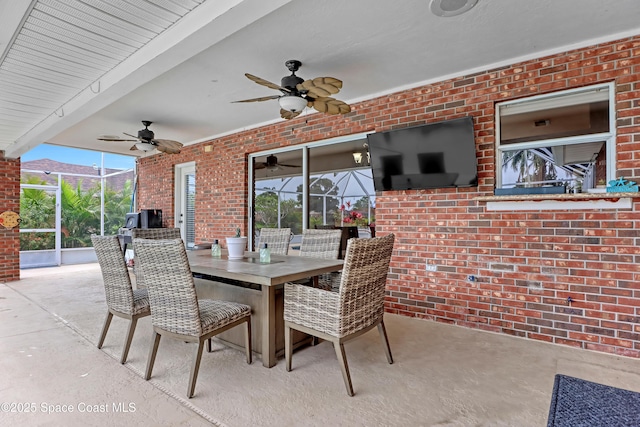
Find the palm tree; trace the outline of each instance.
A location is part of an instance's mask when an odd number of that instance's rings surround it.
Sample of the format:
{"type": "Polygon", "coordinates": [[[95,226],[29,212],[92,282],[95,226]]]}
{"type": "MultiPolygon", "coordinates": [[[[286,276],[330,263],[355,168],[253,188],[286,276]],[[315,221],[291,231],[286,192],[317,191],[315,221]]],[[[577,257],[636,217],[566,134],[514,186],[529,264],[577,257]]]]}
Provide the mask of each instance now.
{"type": "MultiPolygon", "coordinates": [[[[78,182],[77,187],[73,188],[68,182],[61,180],[61,199],[63,244],[63,248],[86,247],[91,246],[90,234],[100,232],[100,213],[99,184],[86,191],[82,191],[82,181],[78,182]]],[[[23,188],[20,199],[21,229],[55,229],[55,197],[48,191],[41,189],[23,188]]],[[[109,187],[105,188],[105,234],[117,234],[119,228],[124,225],[125,215],[129,210],[131,202],[131,181],[127,181],[120,192],[109,187]]],[[[21,250],[34,250],[53,249],[55,242],[55,233],[51,232],[39,233],[24,233],[20,233],[21,250]]],[[[34,176],[28,176],[20,181],[24,184],[47,185],[46,181],[34,176]]]]}
{"type": "MultiPolygon", "coordinates": [[[[55,197],[45,190],[29,188],[23,188],[20,199],[21,229],[50,229],[55,228],[55,197]]],[[[50,232],[38,233],[28,233],[22,232],[20,235],[20,250],[34,250],[53,249],[55,245],[55,233],[50,232]]],[[[29,176],[20,180],[24,184],[41,185],[47,185],[47,182],[35,176],[29,176]]]]}
{"type": "Polygon", "coordinates": [[[539,182],[553,180],[557,179],[557,174],[553,162],[546,160],[537,154],[535,150],[516,150],[503,152],[502,166],[503,171],[509,167],[515,172],[518,172],[517,183],[530,182],[539,182]]]}
{"type": "Polygon", "coordinates": [[[120,227],[124,226],[126,214],[130,209],[132,195],[131,188],[132,184],[130,180],[127,180],[121,190],[117,191],[108,186],[105,190],[104,197],[105,202],[104,213],[104,226],[105,234],[110,235],[117,234],[120,227]]]}
{"type": "Polygon", "coordinates": [[[62,180],[61,185],[62,224],[63,244],[63,248],[86,247],[91,247],[90,234],[100,232],[100,201],[97,195],[99,186],[95,186],[83,193],[81,185],[83,181],[79,180],[75,189],[66,181],[62,180]]]}

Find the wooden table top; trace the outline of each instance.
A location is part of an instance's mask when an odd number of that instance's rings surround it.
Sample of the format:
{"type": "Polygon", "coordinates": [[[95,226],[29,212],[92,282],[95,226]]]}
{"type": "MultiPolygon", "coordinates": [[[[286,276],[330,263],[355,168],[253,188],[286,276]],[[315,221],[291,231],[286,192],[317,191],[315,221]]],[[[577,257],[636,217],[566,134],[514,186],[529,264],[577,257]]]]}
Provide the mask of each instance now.
{"type": "Polygon", "coordinates": [[[210,250],[188,251],[188,257],[192,273],[201,274],[269,286],[279,285],[287,282],[304,279],[325,273],[340,271],[343,267],[344,260],[339,260],[271,254],[271,263],[267,264],[259,263],[259,252],[245,252],[245,258],[236,260],[229,260],[224,250],[221,258],[211,257],[210,250]]]}

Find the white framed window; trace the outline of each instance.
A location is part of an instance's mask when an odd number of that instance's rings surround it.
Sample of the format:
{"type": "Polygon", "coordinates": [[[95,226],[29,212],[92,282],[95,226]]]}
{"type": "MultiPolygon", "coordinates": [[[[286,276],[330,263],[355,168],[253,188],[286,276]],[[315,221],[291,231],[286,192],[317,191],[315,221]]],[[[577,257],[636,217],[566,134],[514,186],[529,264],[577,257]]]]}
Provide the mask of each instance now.
{"type": "Polygon", "coordinates": [[[367,237],[371,232],[368,225],[375,221],[375,193],[365,133],[351,135],[259,152],[249,154],[249,177],[248,184],[250,221],[249,248],[254,247],[259,229],[263,227],[290,228],[294,235],[289,248],[290,255],[298,247],[303,229],[321,226],[348,226],[355,225],[359,227],[359,237],[367,237]]]}
{"type": "Polygon", "coordinates": [[[496,104],[496,194],[510,194],[586,192],[615,178],[615,107],[613,82],[575,89],[496,104]]]}

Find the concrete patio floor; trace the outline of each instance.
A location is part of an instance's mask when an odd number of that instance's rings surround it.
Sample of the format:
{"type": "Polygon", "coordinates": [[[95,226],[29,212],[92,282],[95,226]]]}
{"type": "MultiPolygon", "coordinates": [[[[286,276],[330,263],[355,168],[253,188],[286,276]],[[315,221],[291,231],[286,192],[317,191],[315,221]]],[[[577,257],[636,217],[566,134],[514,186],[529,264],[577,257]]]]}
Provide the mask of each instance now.
{"type": "Polygon", "coordinates": [[[123,366],[118,362],[128,322],[115,317],[102,350],[95,348],[107,307],[98,264],[22,270],[22,280],[0,285],[0,425],[40,426],[44,425],[87,426],[120,425],[197,426],[202,425],[249,426],[545,426],[555,374],[560,373],[640,392],[640,361],[406,317],[386,315],[385,320],[395,363],[388,365],[376,330],[345,345],[356,396],[349,398],[346,393],[333,347],[326,342],[294,352],[292,372],[286,372],[282,358],[274,368],[265,369],[257,356],[251,366],[246,364],[243,353],[217,343],[213,353],[204,353],[194,398],[185,398],[194,345],[167,339],[161,342],[151,381],[142,378],[151,336],[150,317],[139,321],[127,363],[123,366]]]}

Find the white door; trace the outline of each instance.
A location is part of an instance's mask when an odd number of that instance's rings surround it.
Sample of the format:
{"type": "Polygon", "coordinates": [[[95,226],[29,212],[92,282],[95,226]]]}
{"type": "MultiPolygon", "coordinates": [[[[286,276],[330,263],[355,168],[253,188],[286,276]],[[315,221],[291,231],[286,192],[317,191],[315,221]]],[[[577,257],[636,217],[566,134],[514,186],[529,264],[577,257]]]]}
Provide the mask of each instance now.
{"type": "Polygon", "coordinates": [[[187,248],[192,248],[195,244],[195,205],[196,187],[195,162],[190,162],[176,166],[175,177],[176,188],[175,189],[175,226],[180,228],[181,232],[181,236],[187,248]]]}

